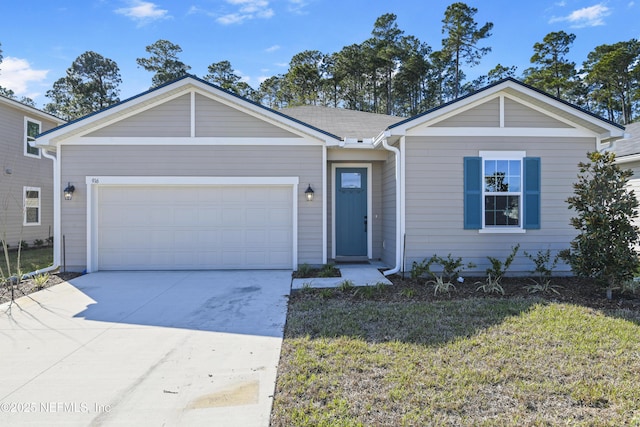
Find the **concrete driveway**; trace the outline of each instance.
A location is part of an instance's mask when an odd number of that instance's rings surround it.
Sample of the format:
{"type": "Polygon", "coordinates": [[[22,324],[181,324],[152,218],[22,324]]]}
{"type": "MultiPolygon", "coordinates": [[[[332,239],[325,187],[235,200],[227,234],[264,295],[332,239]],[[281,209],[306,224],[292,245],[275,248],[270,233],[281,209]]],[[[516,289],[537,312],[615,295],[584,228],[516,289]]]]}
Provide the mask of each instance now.
{"type": "Polygon", "coordinates": [[[291,281],[291,271],[201,271],[195,272],[100,272],[86,275],[18,300],[10,309],[8,304],[0,305],[0,425],[129,426],[268,426],[291,281]]]}

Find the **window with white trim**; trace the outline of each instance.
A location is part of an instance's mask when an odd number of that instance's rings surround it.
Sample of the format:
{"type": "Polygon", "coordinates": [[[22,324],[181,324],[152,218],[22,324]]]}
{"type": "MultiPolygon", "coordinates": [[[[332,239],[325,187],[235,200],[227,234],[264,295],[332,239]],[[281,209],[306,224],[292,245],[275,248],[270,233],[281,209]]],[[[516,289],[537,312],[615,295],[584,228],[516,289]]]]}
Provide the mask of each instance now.
{"type": "Polygon", "coordinates": [[[522,173],[522,161],[525,153],[480,153],[483,160],[483,201],[484,227],[521,227],[522,173]]]}
{"type": "Polygon", "coordinates": [[[541,225],[541,159],[537,157],[526,157],[526,152],[516,151],[481,151],[478,157],[464,157],[464,229],[475,229],[485,232],[522,232],[527,229],[539,229],[541,225]]]}
{"type": "Polygon", "coordinates": [[[41,199],[40,195],[41,193],[41,189],[36,187],[24,187],[23,193],[24,195],[24,200],[23,204],[24,208],[24,225],[27,226],[40,225],[41,219],[41,199]]]}
{"type": "Polygon", "coordinates": [[[40,133],[41,126],[41,122],[25,117],[24,124],[24,152],[25,156],[35,157],[40,158],[40,149],[35,146],[35,140],[36,136],[40,133]]]}

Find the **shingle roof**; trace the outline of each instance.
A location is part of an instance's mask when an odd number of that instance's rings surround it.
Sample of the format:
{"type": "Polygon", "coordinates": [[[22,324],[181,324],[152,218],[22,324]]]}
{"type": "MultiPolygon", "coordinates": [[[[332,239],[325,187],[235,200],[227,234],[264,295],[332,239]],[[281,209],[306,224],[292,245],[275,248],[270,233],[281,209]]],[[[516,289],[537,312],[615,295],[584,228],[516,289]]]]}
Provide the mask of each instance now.
{"type": "Polygon", "coordinates": [[[640,154],[640,122],[635,122],[625,126],[625,134],[629,135],[623,139],[617,141],[614,146],[612,150],[618,158],[622,157],[636,154],[640,154]]]}
{"type": "Polygon", "coordinates": [[[279,111],[284,114],[295,119],[344,138],[355,138],[360,139],[375,138],[383,131],[393,124],[405,119],[401,117],[371,113],[345,109],[319,106],[300,106],[280,109],[279,111]]]}

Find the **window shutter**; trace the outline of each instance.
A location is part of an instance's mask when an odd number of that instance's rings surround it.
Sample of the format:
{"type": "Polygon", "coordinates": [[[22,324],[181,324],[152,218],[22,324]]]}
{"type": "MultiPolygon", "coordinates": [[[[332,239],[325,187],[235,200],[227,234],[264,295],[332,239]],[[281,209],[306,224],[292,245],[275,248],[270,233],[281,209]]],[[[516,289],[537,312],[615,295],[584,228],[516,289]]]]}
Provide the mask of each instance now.
{"type": "Polygon", "coordinates": [[[541,187],[541,163],[539,157],[524,157],[523,162],[524,192],[523,193],[523,229],[541,229],[541,203],[540,199],[541,187]]]}
{"type": "Polygon", "coordinates": [[[482,229],[482,157],[464,157],[464,229],[482,229]]]}

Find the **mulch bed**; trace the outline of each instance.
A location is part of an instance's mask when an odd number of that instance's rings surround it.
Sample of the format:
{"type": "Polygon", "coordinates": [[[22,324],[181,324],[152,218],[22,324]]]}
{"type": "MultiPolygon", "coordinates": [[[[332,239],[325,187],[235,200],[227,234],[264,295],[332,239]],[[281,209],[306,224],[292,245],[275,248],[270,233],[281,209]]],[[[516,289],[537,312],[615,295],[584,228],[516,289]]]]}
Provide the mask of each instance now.
{"type": "MultiPolygon", "coordinates": [[[[33,280],[29,279],[23,280],[18,284],[13,286],[13,298],[16,299],[28,295],[32,293],[55,285],[72,279],[81,275],[81,273],[71,272],[67,272],[65,273],[49,273],[49,279],[40,287],[36,286],[33,280]]],[[[12,295],[12,290],[9,284],[5,282],[5,284],[0,285],[0,304],[11,301],[12,295]]]]}
{"type": "MultiPolygon", "coordinates": [[[[558,292],[531,292],[529,287],[535,284],[532,278],[522,277],[504,277],[501,283],[504,290],[504,295],[497,293],[487,293],[477,289],[484,281],[485,277],[465,277],[464,283],[455,283],[455,288],[448,293],[444,292],[434,293],[434,285],[423,279],[416,280],[396,274],[388,277],[394,286],[386,287],[383,292],[375,292],[366,293],[349,290],[343,291],[335,289],[332,296],[322,293],[323,298],[332,297],[345,299],[369,299],[385,301],[446,301],[473,298],[489,298],[500,299],[537,297],[548,301],[574,304],[604,310],[626,309],[640,312],[640,289],[634,293],[614,289],[611,301],[606,298],[606,291],[589,278],[569,277],[558,277],[551,279],[551,283],[558,292]]],[[[321,293],[320,289],[312,292],[321,293]]],[[[291,298],[296,298],[295,291],[291,298]]]]}

